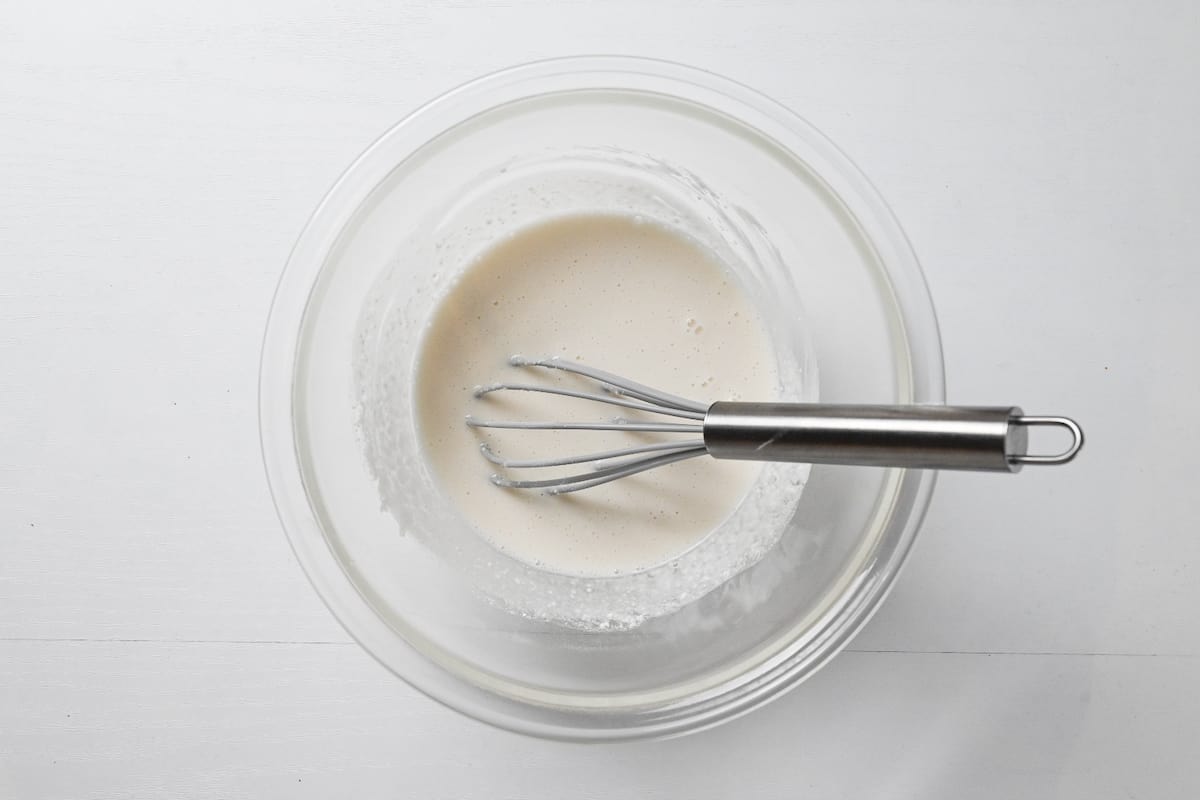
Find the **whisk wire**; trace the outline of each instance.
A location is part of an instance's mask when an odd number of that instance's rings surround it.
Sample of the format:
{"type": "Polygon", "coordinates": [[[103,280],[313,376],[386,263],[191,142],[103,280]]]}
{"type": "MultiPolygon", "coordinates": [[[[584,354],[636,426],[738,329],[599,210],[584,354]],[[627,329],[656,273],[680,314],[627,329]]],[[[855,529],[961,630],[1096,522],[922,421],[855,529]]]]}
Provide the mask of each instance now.
{"type": "MultiPolygon", "coordinates": [[[[559,458],[522,460],[506,459],[499,456],[485,443],[480,445],[480,449],[485,458],[492,463],[505,468],[548,468],[583,463],[598,462],[650,453],[698,448],[705,446],[702,439],[674,442],[665,442],[559,458]]],[[[631,460],[622,464],[631,464],[631,460]]]]}
{"type": "Polygon", "coordinates": [[[706,454],[707,450],[702,446],[647,457],[590,472],[556,478],[535,480],[514,480],[498,475],[491,475],[491,482],[497,486],[522,489],[545,489],[548,494],[563,494],[590,488],[662,466],[706,454]]]}
{"type": "Polygon", "coordinates": [[[665,392],[608,372],[556,357],[545,359],[529,359],[515,354],[509,360],[510,365],[518,367],[541,367],[555,369],[589,378],[609,387],[621,394],[626,394],[653,404],[685,411],[691,411],[703,415],[708,409],[707,405],[665,392]]]}
{"type": "Polygon", "coordinates": [[[582,430],[605,431],[658,432],[683,433],[704,433],[702,424],[643,422],[635,422],[618,418],[611,422],[555,422],[533,421],[483,420],[475,419],[473,415],[467,415],[466,424],[471,427],[482,428],[536,430],[582,430]]]}
{"type": "Polygon", "coordinates": [[[475,388],[474,395],[477,399],[493,393],[505,391],[521,391],[570,397],[653,413],[700,421],[704,420],[704,413],[670,407],[664,407],[622,398],[612,394],[604,395],[567,389],[526,384],[497,383],[475,388]]]}
{"type": "MultiPolygon", "coordinates": [[[[474,396],[481,399],[500,392],[529,392],[569,397],[688,421],[682,422],[629,420],[622,417],[602,422],[561,422],[478,419],[470,414],[465,421],[470,427],[484,429],[620,431],[626,432],[702,434],[707,406],[597,369],[558,358],[534,359],[514,356],[509,360],[510,366],[556,369],[585,378],[595,383],[605,394],[566,388],[520,383],[495,383],[475,388],[474,396]]],[[[597,486],[665,465],[704,455],[707,451],[702,438],[690,438],[685,440],[657,442],[611,450],[544,459],[509,459],[498,454],[486,443],[480,444],[480,451],[488,461],[505,469],[534,469],[562,467],[577,464],[591,464],[593,469],[583,473],[542,479],[517,479],[498,474],[491,475],[491,482],[498,486],[519,489],[541,489],[550,494],[563,494],[597,486]]]]}

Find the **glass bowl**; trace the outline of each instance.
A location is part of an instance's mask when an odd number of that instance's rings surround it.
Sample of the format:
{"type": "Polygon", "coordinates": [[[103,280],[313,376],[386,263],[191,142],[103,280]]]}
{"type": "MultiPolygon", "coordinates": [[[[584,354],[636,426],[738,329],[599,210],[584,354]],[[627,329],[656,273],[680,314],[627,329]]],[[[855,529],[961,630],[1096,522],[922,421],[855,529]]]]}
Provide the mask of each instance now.
{"type": "MultiPolygon", "coordinates": [[[[531,577],[482,544],[451,535],[454,523],[420,457],[403,455],[404,443],[415,438],[408,392],[420,330],[436,300],[471,254],[507,231],[549,215],[617,209],[667,217],[730,260],[754,265],[777,304],[768,321],[789,371],[780,391],[788,397],[850,403],[942,403],[945,395],[935,315],[917,262],[895,219],[864,177],[830,142],[788,110],[739,84],[696,69],[643,58],[585,57],[533,63],[481,78],[433,101],[388,131],[345,172],[313,214],[292,252],[274,299],[263,348],[260,393],[261,446],[275,503],[296,555],[318,592],[349,633],[390,670],[438,701],[488,723],[530,735],[588,741],[674,735],[700,729],[744,713],[802,681],[844,647],[884,598],[908,552],[933,489],[933,472],[818,466],[799,474],[784,528],[734,576],[681,584],[671,608],[650,618],[613,614],[614,625],[570,626],[529,612],[528,602],[496,603],[496,592],[520,598],[531,577]],[[364,410],[363,385],[386,386],[396,413],[382,416],[364,410]],[[396,450],[386,476],[378,468],[378,442],[396,450]],[[398,490],[408,499],[399,508],[382,501],[398,490]]],[[[561,591],[598,619],[629,590],[565,580],[539,583],[537,591],[561,591]]],[[[672,577],[663,569],[630,577],[660,587],[672,577]]]]}

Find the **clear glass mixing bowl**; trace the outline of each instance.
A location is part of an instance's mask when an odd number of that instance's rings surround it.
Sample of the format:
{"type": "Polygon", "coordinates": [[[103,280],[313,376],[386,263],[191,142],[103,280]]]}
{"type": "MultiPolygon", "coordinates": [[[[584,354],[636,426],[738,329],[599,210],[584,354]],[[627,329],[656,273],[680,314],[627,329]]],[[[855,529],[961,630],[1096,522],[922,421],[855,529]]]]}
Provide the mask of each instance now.
{"type": "MultiPolygon", "coordinates": [[[[588,209],[589,202],[621,205],[621,175],[644,188],[639,197],[714,231],[716,245],[760,266],[771,282],[784,282],[804,305],[772,322],[803,369],[820,372],[819,398],[826,403],[942,403],[944,395],[940,342],[932,306],[917,261],[894,218],[865,178],[829,141],[787,109],[729,79],[663,61],[588,56],[535,63],[485,77],[439,97],[388,131],[346,171],[314,213],[291,254],[271,311],[261,359],[260,416],[263,452],[274,500],[296,554],[322,599],[363,647],[407,682],[449,706],[502,728],[552,738],[595,741],[671,735],[701,729],[745,712],[799,683],[844,647],[886,595],[911,545],[934,485],[932,472],[814,466],[787,529],[760,561],[714,589],[681,598],[681,608],[632,627],[583,631],[501,610],[469,585],[460,564],[424,544],[441,530],[412,529],[442,518],[420,460],[400,463],[414,512],[395,515],[382,507],[379,479],[367,466],[363,424],[413,425],[409,408],[384,423],[370,421],[359,406],[362,359],[394,358],[399,382],[412,372],[415,338],[374,346],[362,319],[391,313],[417,331],[437,292],[474,246],[537,215],[588,209]],[[565,164],[604,178],[596,192],[543,192],[505,218],[480,211],[520,174],[561,182],[565,164]]],[[[815,380],[795,390],[809,400],[818,396],[815,380]]]]}

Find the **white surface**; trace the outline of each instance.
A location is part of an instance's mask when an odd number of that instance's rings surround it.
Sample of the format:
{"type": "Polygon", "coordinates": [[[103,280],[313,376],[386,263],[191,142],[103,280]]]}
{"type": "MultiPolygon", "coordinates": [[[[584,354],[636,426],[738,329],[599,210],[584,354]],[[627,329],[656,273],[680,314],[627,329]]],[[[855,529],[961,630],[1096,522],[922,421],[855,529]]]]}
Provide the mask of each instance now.
{"type": "Polygon", "coordinates": [[[1195,506],[1200,288],[1198,14],[1194,3],[741,3],[724,5],[548,2],[501,4],[207,3],[169,12],[157,3],[5,5],[0,23],[0,797],[938,797],[1192,798],[1200,793],[1194,743],[1200,738],[1200,543],[1195,506]],[[785,101],[832,137],[870,174],[901,219],[923,261],[942,321],[952,402],[1020,402],[1030,411],[1073,413],[1085,424],[1090,443],[1075,466],[1014,477],[943,475],[914,557],[888,603],[852,647],[816,678],[767,708],[712,732],[663,743],[585,747],[530,741],[461,718],[408,689],[350,643],[305,582],[274,516],[259,461],[255,417],[256,357],[273,285],[302,222],[341,169],[381,131],[424,100],[478,73],[536,57],[603,50],[670,57],[730,75],[785,101]]]}

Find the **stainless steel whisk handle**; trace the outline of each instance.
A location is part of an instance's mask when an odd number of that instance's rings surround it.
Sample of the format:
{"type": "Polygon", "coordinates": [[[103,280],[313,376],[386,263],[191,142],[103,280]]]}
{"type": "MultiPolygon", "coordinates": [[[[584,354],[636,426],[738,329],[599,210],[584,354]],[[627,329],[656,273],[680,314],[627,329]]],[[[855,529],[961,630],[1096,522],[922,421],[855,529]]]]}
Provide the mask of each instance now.
{"type": "Polygon", "coordinates": [[[1026,416],[1019,407],[966,407],[717,402],[709,407],[703,421],[703,440],[709,454],[720,459],[794,462],[910,468],[1017,472],[1026,464],[1063,464],[1073,459],[1084,443],[1081,427],[1067,417],[1026,416]],[[1028,454],[1028,427],[1049,426],[1066,430],[1071,435],[1071,445],[1061,453],[1041,455],[1028,454]]]}

